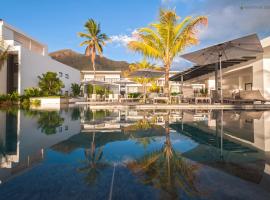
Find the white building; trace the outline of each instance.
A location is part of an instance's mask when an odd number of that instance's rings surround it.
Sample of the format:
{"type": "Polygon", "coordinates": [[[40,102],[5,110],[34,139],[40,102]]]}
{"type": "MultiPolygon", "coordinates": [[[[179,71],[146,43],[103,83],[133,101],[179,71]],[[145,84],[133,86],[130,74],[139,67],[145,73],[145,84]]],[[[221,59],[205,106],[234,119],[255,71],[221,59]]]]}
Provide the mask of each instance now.
{"type": "Polygon", "coordinates": [[[62,90],[63,93],[69,92],[70,94],[71,83],[80,83],[80,71],[61,63],[54,60],[48,56],[47,46],[43,44],[13,27],[9,25],[2,20],[0,20],[0,40],[2,41],[0,46],[0,50],[6,49],[9,45],[9,52],[7,60],[2,68],[0,72],[0,94],[10,93],[17,90],[19,94],[22,94],[26,88],[38,86],[38,79],[37,77],[49,71],[58,73],[65,86],[62,90]]]}
{"type": "MultiPolygon", "coordinates": [[[[123,71],[96,71],[94,76],[94,71],[81,71],[82,76],[81,79],[82,82],[86,82],[88,81],[95,80],[114,84],[114,83],[119,81],[122,80],[128,80],[128,78],[123,77],[122,72],[123,71]]],[[[139,92],[142,93],[143,89],[142,85],[137,83],[133,83],[133,84],[122,85],[121,87],[125,87],[125,91],[127,91],[127,93],[135,93],[139,92]]],[[[170,82],[171,92],[179,92],[181,84],[176,82],[170,82]]],[[[165,78],[161,77],[156,80],[156,82],[157,86],[164,87],[165,82],[165,78]]],[[[118,93],[122,88],[121,89],[116,84],[116,88],[113,93],[118,93]]],[[[169,76],[171,77],[172,76],[178,73],[178,71],[171,71],[169,76]]],[[[147,86],[149,87],[152,85],[150,84],[147,86]]],[[[115,87],[111,87],[114,88],[115,88],[115,87]]]]}
{"type": "MultiPolygon", "coordinates": [[[[256,45],[262,49],[262,53],[257,53],[251,50],[250,51],[249,55],[244,55],[239,47],[241,56],[237,57],[237,52],[235,52],[236,58],[222,61],[223,67],[222,72],[223,76],[222,85],[222,89],[224,98],[231,97],[234,92],[238,92],[244,90],[259,90],[265,99],[270,99],[270,37],[260,40],[258,39],[257,35],[253,35],[247,36],[238,39],[241,39],[249,37],[256,41],[256,45]]],[[[183,80],[185,85],[198,84],[202,85],[210,90],[207,91],[215,90],[220,87],[220,82],[218,68],[218,63],[211,63],[213,64],[201,65],[195,66],[189,69],[182,71],[170,79],[174,81],[179,81],[183,80]]],[[[206,49],[197,50],[200,52],[206,49]]],[[[213,47],[207,47],[208,50],[213,47]]],[[[193,52],[194,54],[194,58],[196,53],[196,52],[193,52]]],[[[228,41],[227,43],[232,42],[228,41]]],[[[251,48],[251,46],[247,47],[251,48]]]]}

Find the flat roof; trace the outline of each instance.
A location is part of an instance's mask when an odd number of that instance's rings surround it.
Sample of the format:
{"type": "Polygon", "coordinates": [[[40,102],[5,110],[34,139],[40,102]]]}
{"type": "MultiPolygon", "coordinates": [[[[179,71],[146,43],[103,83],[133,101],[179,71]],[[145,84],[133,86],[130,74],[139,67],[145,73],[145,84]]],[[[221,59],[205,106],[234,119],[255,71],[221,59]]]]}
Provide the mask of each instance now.
{"type": "Polygon", "coordinates": [[[7,23],[2,19],[0,19],[0,26],[1,24],[5,26],[9,29],[11,29],[11,30],[16,32],[24,36],[37,43],[45,47],[47,47],[47,45],[42,43],[36,39],[31,36],[29,36],[29,35],[25,33],[20,30],[19,30],[16,28],[7,23]]]}

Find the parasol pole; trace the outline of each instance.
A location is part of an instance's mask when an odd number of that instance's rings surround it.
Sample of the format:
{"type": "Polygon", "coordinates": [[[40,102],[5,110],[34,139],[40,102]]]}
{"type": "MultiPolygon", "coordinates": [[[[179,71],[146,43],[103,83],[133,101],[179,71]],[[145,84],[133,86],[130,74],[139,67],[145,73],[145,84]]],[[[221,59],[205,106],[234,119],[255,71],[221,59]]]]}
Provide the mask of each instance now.
{"type": "Polygon", "coordinates": [[[219,56],[219,65],[220,71],[219,69],[220,73],[220,96],[221,104],[223,104],[223,99],[222,84],[222,60],[221,62],[222,55],[220,51],[219,56]]]}

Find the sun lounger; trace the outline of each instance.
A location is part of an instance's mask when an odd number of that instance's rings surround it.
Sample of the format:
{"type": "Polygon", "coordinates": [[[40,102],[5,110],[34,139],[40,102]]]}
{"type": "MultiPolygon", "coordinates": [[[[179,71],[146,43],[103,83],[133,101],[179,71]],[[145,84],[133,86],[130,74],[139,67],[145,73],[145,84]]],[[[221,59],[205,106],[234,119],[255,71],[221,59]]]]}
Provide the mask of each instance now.
{"type": "Polygon", "coordinates": [[[253,104],[257,102],[263,104],[267,102],[270,102],[270,100],[265,99],[259,90],[253,90],[249,91],[239,91],[239,93],[236,97],[235,99],[225,99],[224,98],[225,102],[232,103],[246,103],[253,104]]]}

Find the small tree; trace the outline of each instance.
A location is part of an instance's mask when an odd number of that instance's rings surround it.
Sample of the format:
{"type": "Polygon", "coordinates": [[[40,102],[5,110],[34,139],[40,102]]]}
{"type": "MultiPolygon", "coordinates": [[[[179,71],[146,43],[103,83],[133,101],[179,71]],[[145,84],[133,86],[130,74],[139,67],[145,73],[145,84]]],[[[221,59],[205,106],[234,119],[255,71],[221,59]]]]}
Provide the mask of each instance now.
{"type": "Polygon", "coordinates": [[[90,85],[86,85],[86,91],[88,98],[92,93],[93,95],[93,85],[89,84],[90,85]]]}
{"type": "Polygon", "coordinates": [[[40,88],[43,95],[48,96],[59,95],[59,94],[61,90],[64,86],[63,82],[57,77],[57,73],[51,72],[47,72],[46,74],[42,74],[42,76],[38,76],[39,82],[38,84],[40,88]]]}
{"type": "Polygon", "coordinates": [[[72,91],[74,97],[76,97],[80,95],[80,90],[81,86],[80,85],[76,83],[72,83],[71,87],[72,91]]]}

